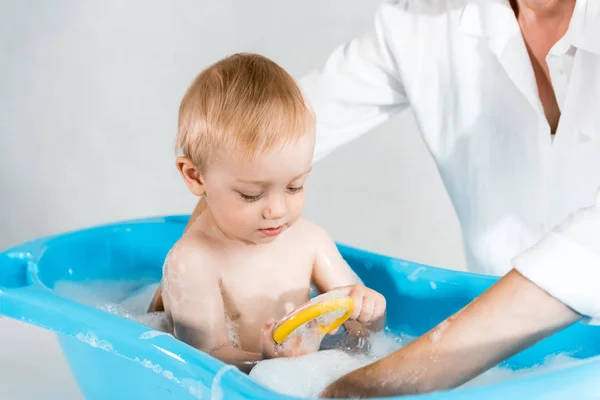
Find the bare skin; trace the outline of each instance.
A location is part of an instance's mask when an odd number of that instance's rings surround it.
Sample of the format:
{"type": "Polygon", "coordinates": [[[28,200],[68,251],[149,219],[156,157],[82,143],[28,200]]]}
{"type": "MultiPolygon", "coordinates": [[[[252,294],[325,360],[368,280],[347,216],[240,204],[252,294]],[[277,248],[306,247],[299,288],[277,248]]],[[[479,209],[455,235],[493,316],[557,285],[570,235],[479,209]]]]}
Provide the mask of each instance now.
{"type": "Polygon", "coordinates": [[[306,137],[246,160],[234,154],[223,154],[202,171],[185,157],[178,158],[178,167],[190,191],[199,196],[205,196],[206,209],[191,221],[183,236],[170,251],[165,263],[161,293],[165,311],[172,323],[175,337],[245,371],[249,371],[257,361],[267,358],[295,356],[318,350],[322,338],[313,324],[307,335],[297,336],[278,345],[271,339],[275,322],[308,301],[311,281],[321,293],[336,289],[352,297],[355,305],[351,319],[373,330],[381,327],[385,312],[385,299],[378,293],[365,287],[340,255],[334,242],[323,229],[300,217],[304,207],[304,184],[310,172],[315,135],[307,133],[306,137]]]}
{"type": "MultiPolygon", "coordinates": [[[[517,270],[513,270],[461,311],[441,323],[430,332],[382,360],[350,373],[330,385],[321,395],[326,398],[378,397],[429,392],[457,387],[487,370],[507,358],[581,319],[581,316],[524,277],[517,270]]],[[[556,132],[560,117],[560,112],[552,85],[546,58],[551,48],[567,31],[575,5],[575,0],[511,0],[530,58],[535,75],[540,99],[552,134],[556,132]]]]}
{"type": "Polygon", "coordinates": [[[387,357],[347,375],[330,385],[321,396],[327,398],[343,398],[354,397],[363,398],[393,396],[429,392],[457,387],[487,370],[507,358],[581,319],[581,316],[525,278],[517,270],[513,270],[462,310],[403,348],[387,357]]]}
{"type": "MultiPolygon", "coordinates": [[[[263,331],[272,333],[273,323],[309,301],[310,284],[313,280],[320,291],[326,292],[335,288],[341,288],[347,292],[360,288],[368,296],[378,296],[362,286],[339,254],[332,241],[323,230],[303,218],[279,236],[276,241],[260,246],[248,246],[244,244],[219,242],[202,231],[200,226],[209,215],[208,210],[196,221],[169,255],[164,280],[164,300],[167,313],[174,321],[176,334],[179,339],[218,358],[248,371],[254,363],[265,358],[298,355],[318,350],[321,338],[316,336],[302,342],[290,343],[284,348],[265,349],[270,344],[263,339],[263,331]]],[[[368,319],[375,310],[371,310],[362,320],[368,319]]]]}
{"type": "MultiPolygon", "coordinates": [[[[148,313],[157,312],[164,312],[165,310],[162,297],[162,285],[159,285],[152,299],[147,311],[148,313]]],[[[194,222],[206,208],[206,201],[203,196],[197,204],[188,221],[184,230],[184,235],[190,227],[194,222]]]]}
{"type": "Polygon", "coordinates": [[[561,114],[552,85],[550,74],[546,59],[549,52],[559,39],[567,32],[575,4],[575,0],[511,0],[530,58],[538,89],[538,93],[552,134],[556,132],[561,114]]]}

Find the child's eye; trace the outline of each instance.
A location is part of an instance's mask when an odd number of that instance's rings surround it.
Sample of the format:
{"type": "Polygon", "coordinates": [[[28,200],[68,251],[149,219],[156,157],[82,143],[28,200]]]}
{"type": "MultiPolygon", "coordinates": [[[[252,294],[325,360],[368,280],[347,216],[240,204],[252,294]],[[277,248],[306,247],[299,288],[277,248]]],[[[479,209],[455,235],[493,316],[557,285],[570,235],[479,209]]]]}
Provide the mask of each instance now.
{"type": "Polygon", "coordinates": [[[262,196],[262,194],[256,195],[247,195],[243,193],[239,192],[238,192],[241,197],[244,201],[251,202],[253,202],[259,200],[262,196]]]}
{"type": "Polygon", "coordinates": [[[288,192],[293,193],[291,194],[299,192],[303,189],[303,186],[298,186],[300,187],[289,187],[287,188],[288,192]]]}

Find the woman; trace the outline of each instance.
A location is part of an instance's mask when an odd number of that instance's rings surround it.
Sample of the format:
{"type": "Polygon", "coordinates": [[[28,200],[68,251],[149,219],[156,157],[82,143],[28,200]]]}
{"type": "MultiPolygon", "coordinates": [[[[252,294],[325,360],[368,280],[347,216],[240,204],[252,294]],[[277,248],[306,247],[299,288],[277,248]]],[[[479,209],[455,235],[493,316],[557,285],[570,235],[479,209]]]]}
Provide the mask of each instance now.
{"type": "MultiPolygon", "coordinates": [[[[391,1],[384,3],[378,13],[374,36],[357,40],[331,57],[317,87],[357,103],[361,89],[363,117],[357,119],[354,135],[385,118],[410,99],[425,138],[437,162],[461,222],[470,270],[503,275],[514,256],[514,269],[464,309],[436,327],[434,331],[385,358],[341,378],[324,391],[323,397],[369,397],[408,394],[456,387],[517,352],[587,316],[600,319],[600,292],[597,287],[600,276],[600,193],[595,207],[589,208],[600,185],[600,92],[600,2],[539,0],[468,2],[463,6],[432,6],[430,2],[391,1]],[[578,210],[577,215],[563,223],[568,215],[578,210]]],[[[329,137],[336,138],[329,117],[340,104],[327,99],[314,107],[329,137]]],[[[328,150],[340,142],[323,135],[322,149],[328,150]]]]}
{"type": "MultiPolygon", "coordinates": [[[[334,51],[322,70],[308,75],[301,83],[316,112],[318,124],[315,160],[372,129],[408,107],[412,108],[424,139],[435,160],[460,222],[469,271],[503,276],[510,271],[512,259],[531,247],[577,210],[593,205],[600,180],[600,2],[588,0],[461,0],[439,1],[415,0],[385,0],[379,8],[371,31],[334,51]]],[[[569,293],[580,289],[570,286],[593,282],[596,272],[588,262],[577,268],[590,280],[562,279],[571,276],[570,270],[544,267],[527,278],[514,270],[473,304],[471,311],[479,304],[501,321],[504,310],[493,305],[508,295],[517,302],[530,296],[546,305],[551,314],[547,319],[524,326],[522,334],[540,329],[539,337],[571,323],[580,317],[545,293],[569,293]]],[[[468,373],[479,372],[490,363],[487,359],[468,373]]],[[[152,307],[160,310],[159,291],[152,307]]],[[[476,318],[467,318],[474,324],[484,323],[476,318]]],[[[202,211],[202,201],[191,217],[202,211]]],[[[420,344],[416,341],[403,354],[420,344]]],[[[588,302],[582,312],[594,306],[588,302]]],[[[487,353],[493,358],[503,355],[487,353]]]]}

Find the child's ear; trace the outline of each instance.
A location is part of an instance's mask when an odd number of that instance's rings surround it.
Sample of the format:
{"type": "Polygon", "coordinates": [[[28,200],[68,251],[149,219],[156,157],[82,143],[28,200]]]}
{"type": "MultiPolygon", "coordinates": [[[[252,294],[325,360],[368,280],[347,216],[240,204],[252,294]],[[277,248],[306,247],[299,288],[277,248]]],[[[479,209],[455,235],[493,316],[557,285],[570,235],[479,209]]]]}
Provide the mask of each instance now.
{"type": "Polygon", "coordinates": [[[176,163],[177,168],[181,174],[188,188],[193,194],[197,196],[201,196],[205,194],[205,188],[204,184],[203,179],[199,170],[197,169],[189,158],[181,156],[177,158],[176,163]]]}

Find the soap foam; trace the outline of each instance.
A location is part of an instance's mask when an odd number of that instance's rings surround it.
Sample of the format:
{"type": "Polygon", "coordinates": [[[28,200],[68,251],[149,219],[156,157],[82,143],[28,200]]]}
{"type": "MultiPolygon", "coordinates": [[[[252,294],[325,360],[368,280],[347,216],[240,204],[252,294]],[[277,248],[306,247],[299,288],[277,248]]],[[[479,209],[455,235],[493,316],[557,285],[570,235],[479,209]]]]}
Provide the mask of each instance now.
{"type": "Polygon", "coordinates": [[[316,397],[327,385],[346,374],[373,362],[400,348],[413,339],[406,336],[395,336],[382,332],[371,334],[364,345],[356,346],[362,339],[352,338],[345,334],[337,334],[335,339],[326,337],[321,351],[294,358],[281,358],[261,361],[252,369],[250,376],[265,387],[283,394],[300,397],[316,397]],[[337,341],[335,344],[327,344],[337,341]]]}
{"type": "Polygon", "coordinates": [[[138,322],[156,330],[164,332],[168,330],[168,322],[163,312],[146,313],[147,308],[159,284],[145,280],[127,280],[121,281],[99,280],[81,282],[61,281],[55,284],[54,289],[57,294],[70,299],[138,322]]]}
{"type": "MultiPolygon", "coordinates": [[[[300,357],[265,360],[259,363],[250,373],[250,377],[271,390],[292,396],[303,397],[316,397],[331,383],[342,376],[388,355],[409,343],[414,338],[404,335],[394,335],[388,332],[380,332],[372,335],[367,339],[350,337],[342,330],[339,334],[325,336],[321,347],[323,350],[300,357]]],[[[144,324],[154,330],[143,333],[141,339],[149,339],[166,331],[167,322],[164,313],[146,313],[147,308],[159,284],[145,280],[118,281],[102,280],[76,282],[69,281],[57,282],[54,289],[58,294],[71,299],[144,324]]],[[[578,361],[565,355],[560,354],[547,358],[542,365],[516,371],[502,367],[492,368],[478,377],[466,383],[462,387],[480,386],[512,379],[534,373],[538,373],[562,367],[578,361]]],[[[78,339],[93,346],[111,351],[112,345],[89,332],[78,334],[78,339]]],[[[160,374],[160,366],[152,364],[147,360],[139,361],[149,368],[160,374]]],[[[164,376],[175,379],[171,371],[161,371],[164,376]]],[[[315,288],[311,288],[311,296],[317,295],[315,288]]]]}
{"type": "Polygon", "coordinates": [[[532,374],[536,374],[562,368],[569,365],[573,365],[580,362],[582,360],[570,357],[564,354],[557,354],[549,356],[539,365],[534,366],[518,370],[514,370],[504,367],[496,367],[489,370],[461,386],[464,387],[470,387],[486,385],[487,384],[499,382],[532,374]]]}
{"type": "MultiPolygon", "coordinates": [[[[398,336],[387,332],[379,332],[370,336],[367,340],[367,345],[360,350],[351,347],[357,340],[337,335],[341,340],[334,345],[322,346],[325,350],[294,358],[284,358],[265,360],[257,364],[250,373],[250,377],[267,388],[285,395],[308,398],[315,398],[330,384],[339,378],[351,372],[386,356],[406,345],[415,338],[403,335],[398,336]]],[[[577,362],[576,360],[565,355],[549,356],[542,365],[526,369],[514,370],[504,367],[495,367],[461,386],[468,387],[479,386],[503,381],[530,374],[543,372],[577,362]]]]}

